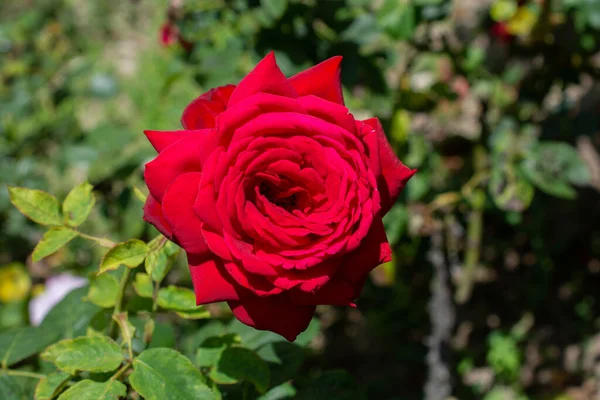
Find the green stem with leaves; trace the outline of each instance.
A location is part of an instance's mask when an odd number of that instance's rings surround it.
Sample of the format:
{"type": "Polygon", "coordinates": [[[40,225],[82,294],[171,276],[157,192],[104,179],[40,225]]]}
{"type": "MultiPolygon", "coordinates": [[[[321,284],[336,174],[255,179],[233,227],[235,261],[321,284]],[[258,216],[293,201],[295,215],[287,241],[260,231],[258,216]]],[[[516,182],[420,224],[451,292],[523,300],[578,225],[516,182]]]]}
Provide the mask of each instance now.
{"type": "Polygon", "coordinates": [[[120,281],[114,308],[112,316],[113,316],[109,328],[109,334],[114,337],[116,334],[116,323],[114,317],[121,312],[123,301],[125,291],[131,274],[131,270],[129,268],[125,268],[125,271],[124,271],[120,281]]]}
{"type": "Polygon", "coordinates": [[[77,231],[79,235],[80,236],[84,238],[95,242],[104,247],[111,248],[115,246],[116,244],[110,240],[105,238],[102,238],[83,233],[84,232],[77,231]]]}

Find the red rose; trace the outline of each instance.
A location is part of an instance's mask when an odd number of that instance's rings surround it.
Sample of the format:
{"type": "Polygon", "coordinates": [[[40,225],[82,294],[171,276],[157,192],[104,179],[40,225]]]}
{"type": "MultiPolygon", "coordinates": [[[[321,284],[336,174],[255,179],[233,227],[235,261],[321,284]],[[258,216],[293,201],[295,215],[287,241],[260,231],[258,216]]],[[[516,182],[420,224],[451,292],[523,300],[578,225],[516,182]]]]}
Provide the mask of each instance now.
{"type": "Polygon", "coordinates": [[[291,341],[308,326],[317,304],[351,305],[360,292],[370,269],[390,260],[391,250],[381,221],[414,171],[403,165],[394,154],[377,119],[357,121],[344,105],[339,76],[341,57],[334,57],[289,79],[282,75],[271,52],[237,86],[229,85],[213,89],[194,100],[182,113],[183,130],[144,132],[160,155],[146,165],[145,178],[150,194],[144,209],[146,220],[186,250],[198,304],[227,301],[236,317],[244,324],[278,333],[291,341]]]}

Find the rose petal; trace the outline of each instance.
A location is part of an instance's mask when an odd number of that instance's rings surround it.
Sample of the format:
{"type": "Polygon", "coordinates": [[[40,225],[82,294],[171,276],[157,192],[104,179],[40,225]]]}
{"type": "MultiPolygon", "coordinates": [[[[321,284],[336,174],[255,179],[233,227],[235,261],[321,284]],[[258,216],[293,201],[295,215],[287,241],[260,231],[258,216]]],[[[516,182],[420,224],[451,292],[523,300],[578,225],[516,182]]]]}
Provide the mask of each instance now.
{"type": "Polygon", "coordinates": [[[164,217],[162,208],[161,204],[156,201],[152,196],[153,195],[148,195],[146,202],[143,209],[144,213],[143,219],[151,224],[165,236],[170,239],[172,238],[172,232],[171,228],[168,223],[164,217]]]}
{"type": "Polygon", "coordinates": [[[187,136],[161,151],[155,159],[146,164],[144,175],[147,185],[151,194],[157,201],[161,202],[166,190],[176,177],[184,173],[201,171],[204,162],[216,146],[218,139],[215,131],[209,130],[204,134],[187,136]]]}
{"type": "Polygon", "coordinates": [[[332,280],[345,280],[353,284],[355,292],[353,297],[358,297],[361,291],[369,272],[381,264],[391,261],[392,250],[387,239],[384,227],[382,221],[378,219],[374,221],[369,232],[358,249],[344,257],[344,262],[332,280]]]}
{"type": "MultiPolygon", "coordinates": [[[[417,171],[409,168],[402,163],[397,157],[387,139],[380,122],[376,117],[362,121],[372,128],[377,140],[378,150],[370,149],[373,153],[378,152],[381,169],[377,181],[381,199],[381,215],[385,215],[395,202],[400,193],[408,181],[417,171]]],[[[368,142],[364,143],[369,146],[368,142]]]]}
{"type": "Polygon", "coordinates": [[[289,295],[292,302],[298,305],[329,305],[348,306],[352,305],[356,294],[355,285],[349,281],[339,278],[331,281],[315,292],[306,292],[301,290],[295,289],[289,292],[289,295]]]}
{"type": "Polygon", "coordinates": [[[309,95],[313,95],[335,103],[343,105],[344,103],[340,78],[340,73],[342,56],[335,56],[297,74],[290,78],[289,81],[300,96],[309,95]]]}
{"type": "Polygon", "coordinates": [[[147,138],[158,153],[159,153],[167,147],[176,142],[180,140],[187,135],[192,134],[193,131],[180,130],[174,131],[163,131],[145,130],[144,132],[147,138]]]}
{"type": "Polygon", "coordinates": [[[172,228],[174,238],[186,251],[194,253],[202,253],[208,250],[202,231],[202,223],[198,218],[193,210],[193,206],[196,200],[199,185],[202,173],[192,172],[183,174],[177,177],[169,187],[164,196],[162,205],[165,218],[172,228]]]}
{"type": "Polygon", "coordinates": [[[230,107],[250,96],[257,93],[268,93],[295,98],[297,94],[290,83],[281,71],[277,65],[274,53],[271,52],[260,61],[256,66],[238,85],[233,92],[229,100],[228,107],[230,107]]]}
{"type": "Polygon", "coordinates": [[[181,122],[185,129],[196,129],[213,128],[215,125],[215,118],[226,109],[229,99],[235,88],[235,85],[227,85],[215,88],[203,94],[190,103],[184,110],[182,115],[181,122]]]}
{"type": "Polygon", "coordinates": [[[188,260],[196,297],[197,305],[207,304],[217,302],[232,300],[239,300],[242,296],[250,294],[234,282],[225,270],[221,260],[217,257],[211,254],[207,255],[202,255],[187,253],[188,260]]]}
{"type": "Polygon", "coordinates": [[[260,297],[254,297],[246,299],[242,301],[229,301],[228,303],[234,315],[240,322],[260,330],[268,330],[280,334],[289,341],[294,341],[298,335],[306,329],[310,323],[315,310],[315,306],[298,306],[292,303],[286,295],[278,295],[280,296],[260,297]]]}

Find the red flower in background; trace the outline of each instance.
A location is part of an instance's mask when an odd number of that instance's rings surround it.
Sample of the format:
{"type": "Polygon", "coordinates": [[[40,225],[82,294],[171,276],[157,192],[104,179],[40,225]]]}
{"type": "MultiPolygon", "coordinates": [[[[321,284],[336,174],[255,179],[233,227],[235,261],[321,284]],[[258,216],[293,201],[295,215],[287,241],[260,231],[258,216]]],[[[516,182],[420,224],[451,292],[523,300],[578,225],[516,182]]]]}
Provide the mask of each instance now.
{"type": "Polygon", "coordinates": [[[339,73],[341,57],[334,57],[288,79],[283,75],[271,52],[239,84],[215,88],[197,98],[184,110],[182,118],[184,130],[144,132],[159,154],[146,165],[145,178],[150,194],[144,209],[144,219],[186,250],[198,304],[227,301],[236,317],[244,324],[278,333],[291,341],[308,326],[317,304],[353,305],[370,271],[391,258],[391,251],[381,220],[415,171],[403,165],[393,152],[377,119],[356,120],[344,105],[339,73]]]}
{"type": "Polygon", "coordinates": [[[176,26],[170,22],[167,22],[161,26],[160,31],[160,37],[159,39],[161,44],[166,47],[170,46],[176,43],[178,39],[178,30],[176,26]]]}

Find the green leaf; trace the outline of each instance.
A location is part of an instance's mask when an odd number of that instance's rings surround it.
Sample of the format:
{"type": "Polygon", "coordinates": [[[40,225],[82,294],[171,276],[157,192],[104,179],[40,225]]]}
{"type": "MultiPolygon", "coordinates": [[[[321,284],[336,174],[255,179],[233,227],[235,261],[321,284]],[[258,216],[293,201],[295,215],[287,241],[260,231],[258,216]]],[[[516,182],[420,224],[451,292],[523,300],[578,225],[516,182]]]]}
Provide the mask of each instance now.
{"type": "Polygon", "coordinates": [[[270,17],[274,19],[278,19],[282,17],[288,5],[288,0],[260,0],[261,5],[264,10],[268,13],[270,17]]]}
{"type": "Polygon", "coordinates": [[[90,322],[101,309],[92,303],[84,300],[88,292],[88,287],[82,287],[71,292],[48,313],[40,326],[45,332],[58,334],[61,337],[69,338],[84,335],[90,322]]]}
{"type": "Polygon", "coordinates": [[[403,205],[398,203],[393,206],[383,218],[383,221],[389,243],[392,247],[396,245],[404,233],[407,227],[409,219],[409,214],[407,209],[403,205]]]}
{"type": "Polygon", "coordinates": [[[266,344],[273,342],[278,342],[282,340],[281,336],[273,332],[257,330],[253,328],[241,323],[237,319],[233,319],[227,327],[227,333],[233,333],[238,335],[241,339],[243,346],[255,350],[266,344]]]}
{"type": "Polygon", "coordinates": [[[108,337],[98,336],[91,337],[80,337],[73,339],[66,339],[51,346],[44,351],[40,356],[45,360],[53,363],[60,369],[73,374],[77,371],[102,372],[109,372],[117,369],[124,359],[122,352],[118,344],[108,337]]]}
{"type": "Polygon", "coordinates": [[[196,300],[194,292],[190,289],[178,287],[171,285],[169,287],[160,289],[158,293],[157,303],[161,307],[165,309],[179,311],[196,311],[200,308],[196,304],[196,300]]]}
{"type": "Polygon", "coordinates": [[[49,331],[41,328],[27,327],[23,327],[0,333],[0,364],[8,366],[23,360],[39,352],[52,343],[60,337],[60,333],[55,331],[49,331]]]}
{"type": "Polygon", "coordinates": [[[64,386],[70,377],[70,374],[63,372],[57,372],[49,375],[39,381],[36,387],[35,392],[35,400],[52,400],[64,386]]]}
{"type": "Polygon", "coordinates": [[[20,212],[38,224],[50,226],[57,226],[62,225],[62,221],[60,213],[60,205],[57,199],[52,195],[46,192],[40,190],[36,190],[20,187],[9,186],[8,189],[11,202],[20,212]]]}
{"type": "Polygon", "coordinates": [[[535,191],[533,186],[517,171],[509,164],[505,164],[501,168],[493,168],[489,183],[489,190],[492,198],[497,207],[503,210],[508,211],[521,212],[528,208],[533,199],[535,191]]]}
{"type": "Polygon", "coordinates": [[[0,370],[0,398],[4,400],[5,398],[6,400],[21,399],[22,397],[22,391],[20,386],[16,380],[12,376],[3,375],[0,370]]]}
{"type": "Polygon", "coordinates": [[[288,342],[282,341],[267,344],[259,349],[257,353],[263,360],[267,362],[271,372],[271,385],[277,385],[286,381],[294,378],[302,366],[304,359],[304,351],[300,346],[288,342]]]}
{"type": "Polygon", "coordinates": [[[392,124],[391,128],[390,135],[394,142],[401,144],[406,143],[409,133],[411,120],[410,115],[407,111],[403,110],[399,110],[395,112],[392,120],[392,124]]]}
{"type": "Polygon", "coordinates": [[[150,242],[149,246],[151,250],[145,260],[145,267],[146,271],[152,278],[156,282],[161,282],[165,277],[169,271],[176,255],[179,253],[180,248],[172,242],[168,241],[161,247],[156,247],[155,242],[160,239],[165,240],[167,239],[162,236],[160,236],[150,242]]]}
{"type": "Polygon", "coordinates": [[[172,349],[162,348],[145,350],[133,362],[134,371],[129,377],[130,384],[145,400],[178,400],[182,399],[211,400],[217,399],[215,395],[206,384],[203,376],[186,357],[172,349]]]}
{"type": "Polygon", "coordinates": [[[293,400],[359,400],[366,399],[366,397],[352,376],[345,371],[340,370],[326,372],[309,382],[306,387],[299,391],[298,395],[293,400]]]}
{"type": "Polygon", "coordinates": [[[395,39],[411,39],[416,28],[416,15],[414,5],[408,2],[402,2],[395,0],[386,0],[378,12],[378,16],[379,24],[389,35],[395,39]]]}
{"type": "Polygon", "coordinates": [[[217,363],[224,349],[234,344],[239,344],[240,340],[238,336],[234,334],[226,334],[228,335],[210,337],[205,340],[198,349],[196,355],[196,364],[200,367],[211,367],[217,363]]]}
{"type": "Polygon", "coordinates": [[[265,394],[256,400],[278,400],[291,399],[295,396],[297,392],[295,388],[289,383],[286,383],[276,386],[271,389],[265,394]]]}
{"type": "Polygon", "coordinates": [[[211,313],[203,307],[199,307],[197,310],[191,311],[177,311],[176,314],[180,317],[184,319],[193,320],[204,319],[211,318],[211,313]]]}
{"type": "Polygon", "coordinates": [[[130,268],[135,268],[143,262],[149,252],[149,248],[143,241],[136,239],[132,239],[118,244],[109,250],[104,256],[100,265],[99,275],[107,271],[117,269],[122,264],[130,268]]]}
{"type": "Polygon", "coordinates": [[[321,331],[321,325],[319,319],[313,318],[310,323],[306,330],[299,334],[295,341],[293,343],[299,346],[305,347],[309,345],[313,340],[321,331]]]}
{"type": "Polygon", "coordinates": [[[240,347],[228,347],[221,353],[217,363],[210,372],[210,378],[215,382],[221,384],[234,384],[246,380],[252,383],[260,393],[265,393],[268,388],[270,379],[270,371],[268,366],[254,351],[240,347]]]}
{"type": "Polygon", "coordinates": [[[565,143],[559,142],[542,142],[532,150],[522,162],[521,165],[522,170],[526,176],[533,184],[546,193],[563,198],[572,199],[576,197],[576,192],[569,184],[582,185],[587,184],[591,178],[590,172],[575,149],[571,146],[565,143]]]}
{"type": "Polygon", "coordinates": [[[60,226],[56,227],[53,227],[46,232],[40,241],[36,246],[32,254],[32,260],[36,262],[54,253],[71,241],[74,238],[78,236],[78,232],[66,227],[60,226]]]}
{"type": "Polygon", "coordinates": [[[65,222],[70,226],[79,226],[87,219],[95,203],[95,199],[92,192],[93,186],[85,181],[71,190],[65,199],[62,206],[65,222]]]}
{"type": "Polygon", "coordinates": [[[118,297],[119,287],[119,282],[116,277],[109,274],[103,274],[93,278],[91,281],[87,299],[97,306],[104,308],[109,308],[114,306],[118,297]]]}
{"type": "Polygon", "coordinates": [[[149,275],[144,273],[137,273],[135,277],[135,281],[133,283],[133,287],[136,292],[140,297],[147,298],[152,298],[154,289],[152,281],[149,275]]]}
{"type": "Polygon", "coordinates": [[[123,383],[114,380],[101,383],[86,379],[77,383],[71,387],[60,396],[57,400],[117,400],[126,396],[127,388],[123,383]]]}

